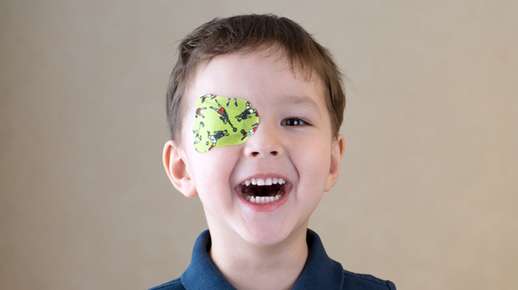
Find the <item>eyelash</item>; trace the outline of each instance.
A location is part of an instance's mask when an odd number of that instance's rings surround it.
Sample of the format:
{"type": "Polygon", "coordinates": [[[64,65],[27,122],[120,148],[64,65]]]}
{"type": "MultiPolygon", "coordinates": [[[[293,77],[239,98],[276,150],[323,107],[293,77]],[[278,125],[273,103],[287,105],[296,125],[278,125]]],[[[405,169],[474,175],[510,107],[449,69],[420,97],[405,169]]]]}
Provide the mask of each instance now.
{"type": "Polygon", "coordinates": [[[296,126],[294,127],[301,126],[307,126],[311,124],[302,119],[294,117],[290,117],[292,118],[287,118],[282,120],[281,123],[282,126],[296,126]],[[291,125],[287,124],[286,125],[287,121],[293,121],[290,123],[292,123],[291,125]],[[298,123],[298,125],[297,125],[293,123],[298,123]]]}

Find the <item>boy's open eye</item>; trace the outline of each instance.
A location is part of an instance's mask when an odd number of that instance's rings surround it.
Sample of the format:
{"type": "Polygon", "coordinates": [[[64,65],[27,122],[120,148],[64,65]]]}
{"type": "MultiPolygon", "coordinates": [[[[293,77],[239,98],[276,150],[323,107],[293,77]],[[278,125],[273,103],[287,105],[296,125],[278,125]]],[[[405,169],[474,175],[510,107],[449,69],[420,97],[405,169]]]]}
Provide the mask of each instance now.
{"type": "Polygon", "coordinates": [[[291,118],[286,118],[281,121],[281,125],[284,126],[305,126],[310,125],[309,123],[302,119],[295,117],[289,117],[291,118]]]}

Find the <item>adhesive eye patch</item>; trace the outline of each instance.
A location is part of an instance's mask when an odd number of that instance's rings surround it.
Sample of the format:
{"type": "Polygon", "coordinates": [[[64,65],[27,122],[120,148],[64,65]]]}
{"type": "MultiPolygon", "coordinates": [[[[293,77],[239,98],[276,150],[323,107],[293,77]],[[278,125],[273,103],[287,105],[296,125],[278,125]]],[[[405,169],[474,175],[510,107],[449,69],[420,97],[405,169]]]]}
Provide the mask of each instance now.
{"type": "Polygon", "coordinates": [[[195,105],[195,111],[193,131],[194,140],[193,144],[196,151],[202,153],[207,152],[213,148],[241,144],[245,143],[247,139],[255,133],[260,121],[257,111],[248,100],[235,97],[228,97],[211,94],[207,94],[197,98],[195,105]]]}

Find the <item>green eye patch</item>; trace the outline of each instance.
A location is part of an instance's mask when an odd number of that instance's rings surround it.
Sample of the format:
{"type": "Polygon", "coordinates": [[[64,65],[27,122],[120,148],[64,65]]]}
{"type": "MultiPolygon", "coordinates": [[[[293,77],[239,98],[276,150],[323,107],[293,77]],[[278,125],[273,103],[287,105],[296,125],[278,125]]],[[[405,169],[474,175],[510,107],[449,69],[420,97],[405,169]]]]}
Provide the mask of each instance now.
{"type": "Polygon", "coordinates": [[[240,144],[245,143],[248,138],[254,134],[259,124],[260,119],[256,109],[251,106],[250,102],[242,98],[219,96],[212,94],[207,94],[197,98],[195,105],[195,111],[193,131],[194,139],[194,146],[195,150],[201,153],[207,152],[213,148],[240,144]]]}

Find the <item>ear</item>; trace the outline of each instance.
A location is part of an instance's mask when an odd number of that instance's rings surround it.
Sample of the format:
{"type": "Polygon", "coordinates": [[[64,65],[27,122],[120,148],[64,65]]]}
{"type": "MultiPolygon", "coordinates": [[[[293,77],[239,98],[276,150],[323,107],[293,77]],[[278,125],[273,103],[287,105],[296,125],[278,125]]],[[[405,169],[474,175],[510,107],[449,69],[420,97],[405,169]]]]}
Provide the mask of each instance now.
{"type": "Polygon", "coordinates": [[[341,169],[341,162],[343,158],[345,150],[346,144],[346,140],[342,135],[338,135],[337,139],[334,139],[332,143],[331,154],[331,159],[329,173],[326,184],[325,192],[329,192],[336,182],[338,176],[339,176],[341,169]]]}
{"type": "Polygon", "coordinates": [[[179,146],[172,140],[168,140],[164,145],[163,152],[163,165],[167,175],[173,186],[185,196],[189,198],[193,197],[197,194],[194,183],[188,171],[185,155],[179,146]]]}

